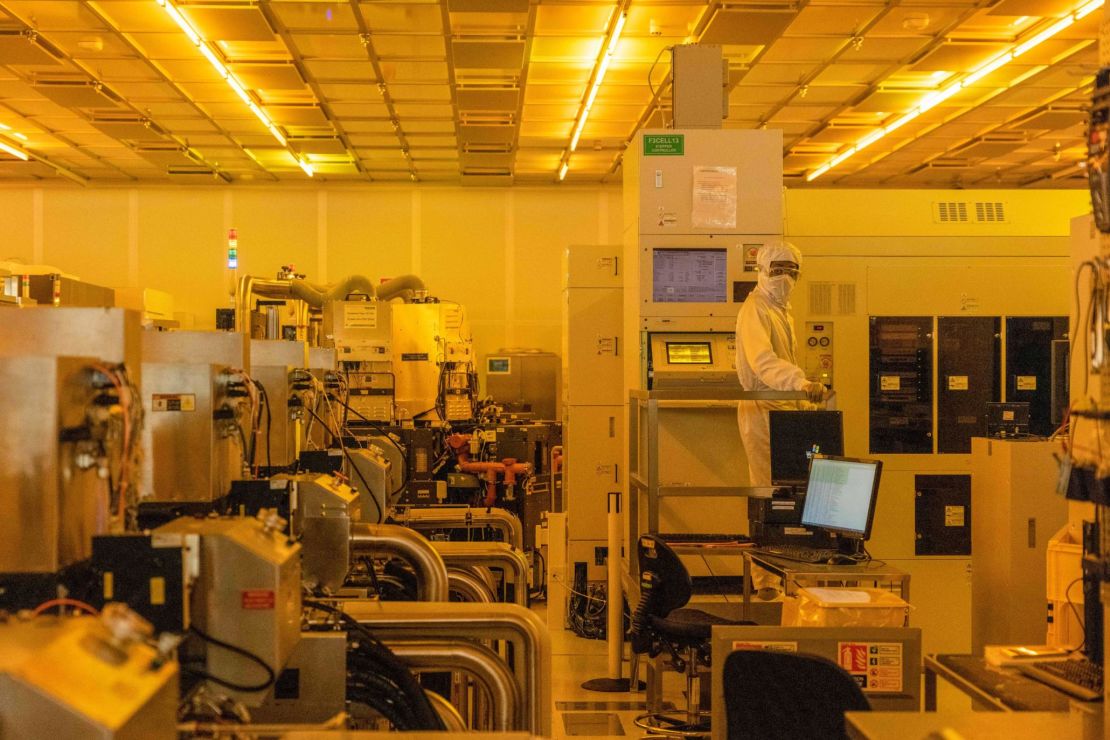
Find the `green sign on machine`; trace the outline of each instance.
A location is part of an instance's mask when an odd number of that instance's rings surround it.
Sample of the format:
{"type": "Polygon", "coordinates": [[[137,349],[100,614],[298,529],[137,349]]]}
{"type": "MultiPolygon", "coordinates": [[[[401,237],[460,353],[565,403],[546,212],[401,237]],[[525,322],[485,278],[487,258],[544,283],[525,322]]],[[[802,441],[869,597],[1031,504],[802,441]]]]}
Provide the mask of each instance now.
{"type": "Polygon", "coordinates": [[[644,134],[643,139],[643,156],[667,156],[684,154],[684,134],[644,134]]]}

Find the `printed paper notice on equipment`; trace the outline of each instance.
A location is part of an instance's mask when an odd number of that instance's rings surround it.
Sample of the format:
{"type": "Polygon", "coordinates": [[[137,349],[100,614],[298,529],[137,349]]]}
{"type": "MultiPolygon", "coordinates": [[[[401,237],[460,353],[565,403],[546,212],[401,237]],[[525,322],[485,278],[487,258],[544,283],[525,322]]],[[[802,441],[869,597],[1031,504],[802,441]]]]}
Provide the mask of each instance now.
{"type": "Polygon", "coordinates": [[[694,228],[713,229],[736,229],[737,195],[737,175],[735,167],[695,167],[693,171],[693,199],[691,215],[691,223],[694,228]]]}

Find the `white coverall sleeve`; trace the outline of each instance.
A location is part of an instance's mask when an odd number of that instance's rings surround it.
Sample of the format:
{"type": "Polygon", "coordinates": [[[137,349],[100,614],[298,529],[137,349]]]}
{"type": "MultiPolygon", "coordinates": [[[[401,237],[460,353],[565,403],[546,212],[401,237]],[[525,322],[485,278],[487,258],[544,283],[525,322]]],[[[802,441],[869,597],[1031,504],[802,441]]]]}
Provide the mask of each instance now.
{"type": "Polygon", "coordinates": [[[771,327],[767,324],[765,319],[755,311],[747,312],[741,311],[738,322],[738,349],[742,352],[748,364],[759,379],[770,389],[784,391],[803,390],[807,382],[804,372],[801,368],[787,360],[779,358],[774,351],[770,336],[771,327]]]}

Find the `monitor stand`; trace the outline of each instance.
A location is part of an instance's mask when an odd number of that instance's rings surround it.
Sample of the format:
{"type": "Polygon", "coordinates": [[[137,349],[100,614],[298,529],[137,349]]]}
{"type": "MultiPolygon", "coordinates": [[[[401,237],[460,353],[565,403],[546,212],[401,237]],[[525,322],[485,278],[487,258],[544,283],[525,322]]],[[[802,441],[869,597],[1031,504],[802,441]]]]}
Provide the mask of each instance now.
{"type": "Polygon", "coordinates": [[[837,548],[838,554],[855,558],[861,558],[865,556],[864,547],[864,541],[860,539],[841,536],[837,538],[837,548]]]}

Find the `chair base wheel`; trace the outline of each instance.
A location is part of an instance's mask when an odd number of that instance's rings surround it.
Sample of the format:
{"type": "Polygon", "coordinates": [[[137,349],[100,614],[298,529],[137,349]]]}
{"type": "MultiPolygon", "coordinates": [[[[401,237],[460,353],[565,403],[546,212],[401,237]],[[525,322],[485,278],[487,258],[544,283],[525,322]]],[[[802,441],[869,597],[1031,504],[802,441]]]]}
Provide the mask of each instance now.
{"type": "Polygon", "coordinates": [[[635,718],[634,724],[642,729],[647,730],[649,736],[684,738],[705,738],[710,736],[710,726],[708,720],[708,713],[698,713],[706,716],[706,721],[695,724],[688,723],[686,713],[679,711],[671,713],[662,712],[644,714],[635,718]]]}

